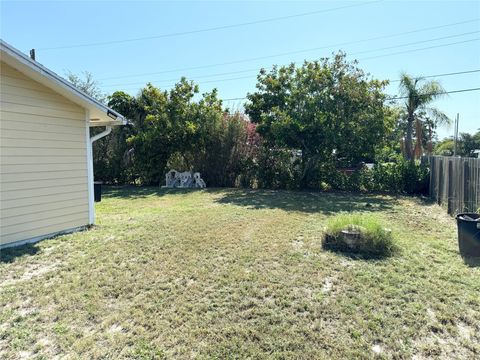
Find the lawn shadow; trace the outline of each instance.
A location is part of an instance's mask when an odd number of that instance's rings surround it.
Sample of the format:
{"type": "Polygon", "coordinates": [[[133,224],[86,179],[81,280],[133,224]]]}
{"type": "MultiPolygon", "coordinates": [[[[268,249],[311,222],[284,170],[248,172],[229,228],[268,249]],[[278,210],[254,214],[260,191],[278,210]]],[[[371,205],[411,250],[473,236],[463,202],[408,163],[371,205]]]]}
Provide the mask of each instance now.
{"type": "Polygon", "coordinates": [[[176,188],[164,188],[153,186],[139,187],[141,186],[102,186],[102,197],[109,198],[121,198],[125,199],[136,198],[144,198],[152,196],[163,196],[171,194],[185,194],[196,191],[199,191],[199,189],[192,189],[184,188],[186,189],[176,188]]]}
{"type": "Polygon", "coordinates": [[[26,256],[32,256],[38,253],[39,249],[36,244],[25,244],[20,246],[5,248],[0,250],[0,263],[12,263],[15,259],[26,256]]]}
{"type": "Polygon", "coordinates": [[[365,211],[369,212],[382,211],[392,209],[397,200],[395,198],[369,194],[343,193],[334,193],[301,191],[267,190],[232,189],[228,190],[223,190],[223,196],[216,201],[223,204],[231,204],[248,207],[254,209],[281,209],[287,211],[295,211],[311,213],[322,213],[328,215],[344,211],[365,211]]]}
{"type": "Polygon", "coordinates": [[[347,258],[356,261],[362,261],[372,263],[380,263],[384,261],[392,258],[400,254],[399,250],[392,254],[385,255],[373,254],[364,254],[357,252],[348,251],[334,248],[332,247],[328,247],[322,246],[323,250],[335,254],[344,258],[347,258]]]}

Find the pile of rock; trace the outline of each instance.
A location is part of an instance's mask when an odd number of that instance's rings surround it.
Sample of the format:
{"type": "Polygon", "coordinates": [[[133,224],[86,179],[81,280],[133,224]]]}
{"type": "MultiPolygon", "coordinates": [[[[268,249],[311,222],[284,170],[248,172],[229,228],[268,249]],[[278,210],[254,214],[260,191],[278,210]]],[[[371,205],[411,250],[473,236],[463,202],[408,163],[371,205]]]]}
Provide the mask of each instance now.
{"type": "Polygon", "coordinates": [[[184,172],[179,172],[175,170],[170,170],[166,175],[166,183],[165,187],[170,188],[205,188],[206,184],[198,172],[193,173],[188,171],[184,172]]]}

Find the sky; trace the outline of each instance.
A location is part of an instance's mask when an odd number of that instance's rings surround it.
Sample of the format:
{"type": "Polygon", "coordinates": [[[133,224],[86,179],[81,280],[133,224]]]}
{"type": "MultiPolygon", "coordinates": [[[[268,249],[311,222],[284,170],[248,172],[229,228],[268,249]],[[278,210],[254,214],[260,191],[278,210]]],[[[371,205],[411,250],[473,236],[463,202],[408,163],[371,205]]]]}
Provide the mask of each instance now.
{"type": "MultiPolygon", "coordinates": [[[[375,78],[397,80],[403,71],[417,77],[480,70],[480,1],[364,1],[220,1],[131,2],[125,1],[61,1],[54,2],[0,1],[0,37],[24,53],[36,48],[36,60],[62,76],[69,72],[80,74],[85,71],[91,72],[105,94],[120,90],[135,95],[148,81],[165,90],[169,88],[183,75],[199,84],[201,93],[217,88],[226,105],[232,108],[241,108],[245,95],[255,90],[256,76],[260,68],[319,59],[341,50],[346,52],[349,60],[358,59],[360,67],[375,78]]],[[[453,119],[459,113],[459,132],[476,132],[480,127],[480,90],[449,94],[433,104],[453,119]]],[[[435,77],[447,91],[480,88],[480,71],[463,74],[435,77]]],[[[398,82],[393,81],[385,91],[392,96],[399,95],[398,82]]],[[[438,129],[439,138],[453,135],[453,126],[438,129]]]]}

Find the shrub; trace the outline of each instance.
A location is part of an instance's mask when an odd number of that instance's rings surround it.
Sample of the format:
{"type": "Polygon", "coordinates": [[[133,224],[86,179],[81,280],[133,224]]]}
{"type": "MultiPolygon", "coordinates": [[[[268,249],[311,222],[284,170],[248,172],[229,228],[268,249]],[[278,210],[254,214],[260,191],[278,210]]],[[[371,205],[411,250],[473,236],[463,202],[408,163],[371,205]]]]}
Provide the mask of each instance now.
{"type": "Polygon", "coordinates": [[[365,258],[380,257],[387,257],[392,255],[396,252],[397,248],[394,243],[391,231],[387,229],[374,217],[370,215],[348,214],[341,214],[329,220],[324,236],[322,244],[324,248],[335,251],[353,253],[357,253],[365,258]],[[345,230],[359,233],[358,237],[353,244],[348,241],[342,232],[345,230]]]}
{"type": "Polygon", "coordinates": [[[327,172],[323,175],[323,181],[327,183],[329,189],[345,191],[376,191],[393,193],[422,194],[426,192],[428,180],[428,169],[426,165],[419,162],[406,160],[399,156],[398,158],[390,162],[378,162],[371,170],[364,168],[360,170],[356,170],[348,174],[341,171],[335,168],[327,168],[327,172]]]}
{"type": "Polygon", "coordinates": [[[258,153],[256,170],[257,184],[259,188],[276,189],[293,189],[298,187],[298,184],[295,163],[293,159],[291,151],[270,147],[266,144],[264,144],[258,153]]]}
{"type": "MultiPolygon", "coordinates": [[[[172,154],[169,159],[167,164],[167,168],[186,170],[200,172],[208,187],[231,187],[235,186],[240,175],[245,175],[239,180],[248,183],[247,175],[249,168],[249,160],[250,154],[254,149],[255,144],[252,145],[250,140],[249,123],[239,114],[224,114],[224,116],[215,120],[208,128],[202,124],[204,128],[200,128],[199,135],[185,148],[172,154]]],[[[256,134],[254,128],[252,133],[256,134]]]]}
{"type": "Polygon", "coordinates": [[[376,164],[369,174],[370,180],[365,182],[366,189],[372,191],[380,191],[401,193],[414,194],[422,194],[426,191],[428,176],[428,168],[424,165],[417,162],[406,160],[399,158],[394,162],[376,164]]]}

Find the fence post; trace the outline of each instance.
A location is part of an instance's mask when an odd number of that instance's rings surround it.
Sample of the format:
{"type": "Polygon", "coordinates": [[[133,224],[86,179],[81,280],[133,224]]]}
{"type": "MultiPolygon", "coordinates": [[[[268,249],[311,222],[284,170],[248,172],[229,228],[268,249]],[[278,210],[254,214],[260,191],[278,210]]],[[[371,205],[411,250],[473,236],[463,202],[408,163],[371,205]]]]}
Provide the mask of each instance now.
{"type": "Polygon", "coordinates": [[[430,197],[433,197],[435,193],[435,182],[436,178],[435,173],[437,170],[435,158],[433,156],[429,156],[428,158],[428,162],[430,165],[430,181],[428,191],[428,195],[430,195],[430,197]]]}
{"type": "Polygon", "coordinates": [[[464,207],[461,211],[470,211],[470,202],[469,198],[470,190],[469,186],[470,174],[470,166],[469,161],[465,161],[463,165],[464,165],[463,174],[464,172],[463,185],[463,197],[464,207]]]}
{"type": "Polygon", "coordinates": [[[453,171],[453,161],[449,159],[448,164],[448,177],[447,190],[448,188],[447,195],[447,213],[452,214],[454,210],[453,207],[453,194],[454,188],[452,179],[453,171]]]}
{"type": "Polygon", "coordinates": [[[444,163],[443,158],[439,158],[438,160],[439,164],[439,168],[438,173],[439,176],[437,196],[437,202],[440,206],[441,205],[443,201],[443,189],[445,180],[444,163]]]}
{"type": "Polygon", "coordinates": [[[430,167],[430,195],[440,205],[446,202],[448,213],[453,215],[455,212],[472,211],[476,211],[480,206],[480,159],[470,158],[459,158],[436,156],[432,156],[429,161],[430,167]]]}

